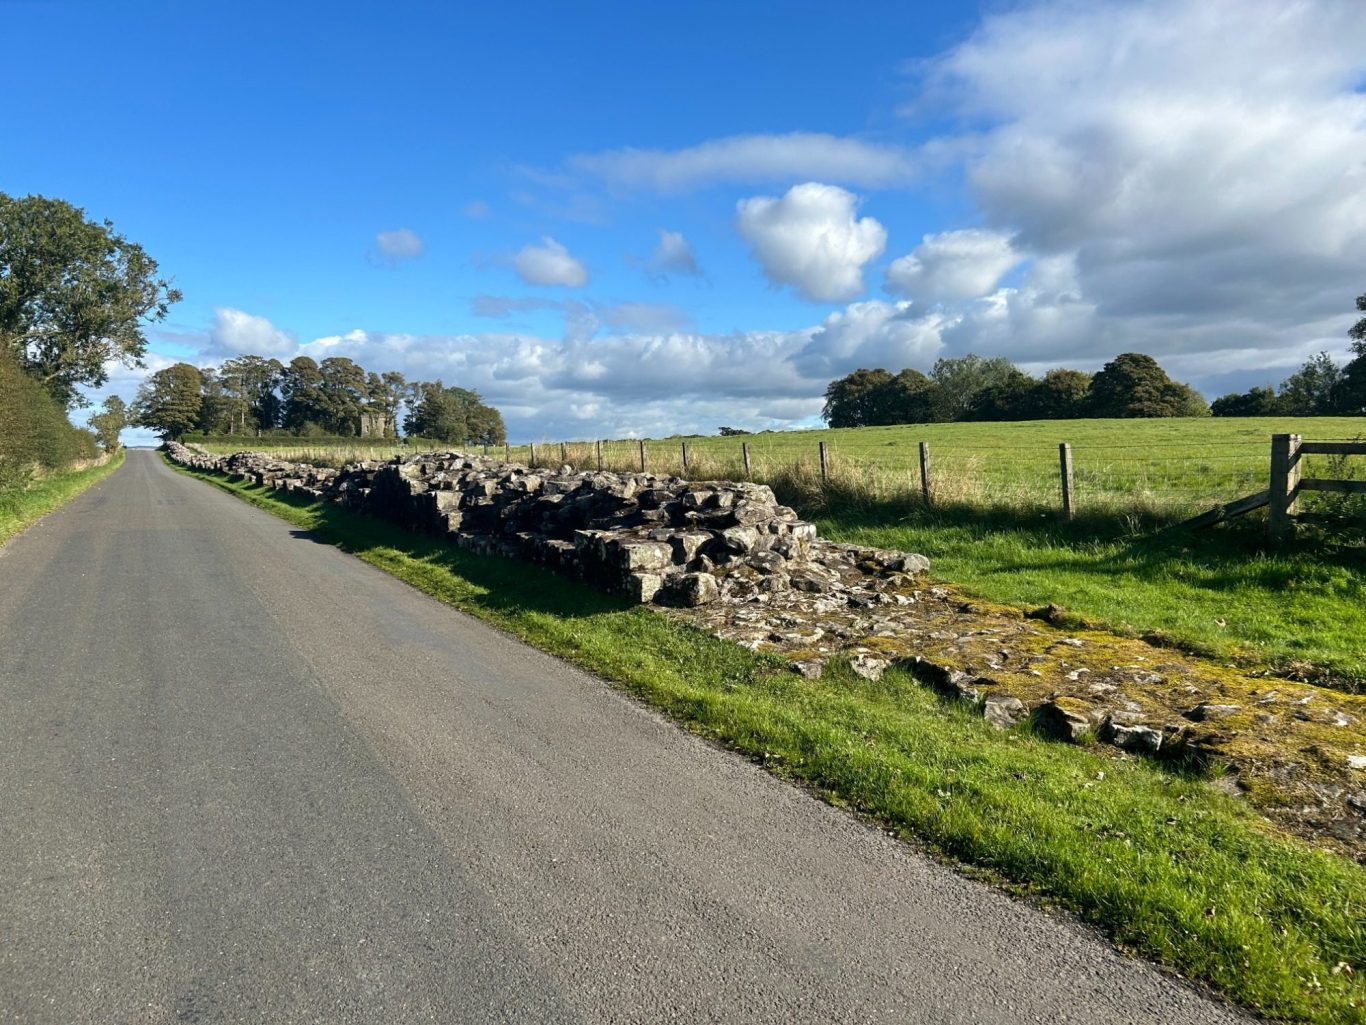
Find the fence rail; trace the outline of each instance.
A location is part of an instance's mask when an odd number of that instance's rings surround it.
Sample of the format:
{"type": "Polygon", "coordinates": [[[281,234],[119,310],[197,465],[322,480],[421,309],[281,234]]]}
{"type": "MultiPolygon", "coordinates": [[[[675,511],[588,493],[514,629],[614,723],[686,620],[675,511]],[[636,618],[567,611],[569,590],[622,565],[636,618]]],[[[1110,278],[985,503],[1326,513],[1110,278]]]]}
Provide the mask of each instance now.
{"type": "Polygon", "coordinates": [[[1273,543],[1282,542],[1293,534],[1300,494],[1305,491],[1342,494],[1366,494],[1366,480],[1304,476],[1305,457],[1311,455],[1331,455],[1345,457],[1366,455],[1366,442],[1304,442],[1299,434],[1277,434],[1272,436],[1270,494],[1268,528],[1269,536],[1273,543]]]}

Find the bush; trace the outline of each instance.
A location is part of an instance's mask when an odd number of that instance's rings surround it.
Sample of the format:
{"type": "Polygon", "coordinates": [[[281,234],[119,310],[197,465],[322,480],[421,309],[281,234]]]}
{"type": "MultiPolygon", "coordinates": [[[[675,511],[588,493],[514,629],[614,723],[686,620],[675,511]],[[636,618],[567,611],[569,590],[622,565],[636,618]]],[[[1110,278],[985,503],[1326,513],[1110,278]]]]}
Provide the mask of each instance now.
{"type": "Polygon", "coordinates": [[[93,432],[74,428],[68,420],[64,409],[39,382],[21,370],[8,354],[0,353],[0,490],[27,485],[35,470],[57,470],[78,461],[97,458],[99,452],[93,432]]]}

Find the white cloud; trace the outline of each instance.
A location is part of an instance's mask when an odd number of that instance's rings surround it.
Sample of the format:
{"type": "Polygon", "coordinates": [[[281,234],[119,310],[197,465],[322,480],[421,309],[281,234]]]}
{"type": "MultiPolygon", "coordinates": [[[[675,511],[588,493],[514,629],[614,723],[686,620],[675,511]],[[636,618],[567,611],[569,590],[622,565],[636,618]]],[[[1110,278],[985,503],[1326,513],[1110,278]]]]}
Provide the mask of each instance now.
{"type": "Polygon", "coordinates": [[[672,274],[699,277],[702,273],[690,245],[682,233],[659,229],[659,241],[648,263],[648,269],[657,276],[666,277],[672,274]]]}
{"type": "Polygon", "coordinates": [[[382,231],[375,236],[375,251],[382,259],[395,263],[420,256],[425,250],[425,243],[416,233],[406,227],[390,231],[382,231]]]}
{"type": "Polygon", "coordinates": [[[990,294],[1004,274],[1020,260],[1020,256],[1014,252],[1008,235],[980,229],[963,229],[924,236],[922,243],[911,253],[894,261],[886,273],[886,288],[893,293],[909,297],[934,300],[974,299],[990,294]]]}
{"type": "Polygon", "coordinates": [[[551,237],[545,236],[540,244],[529,244],[519,251],[513,259],[513,266],[520,278],[529,284],[547,286],[581,287],[587,283],[588,275],[586,267],[568,251],[566,247],[551,237]]]}
{"type": "MultiPolygon", "coordinates": [[[[999,351],[1016,356],[1095,362],[1122,349],[1144,350],[1200,373],[1269,366],[1284,352],[1323,347],[1342,352],[1366,244],[1366,18],[1359,4],[1265,0],[1157,0],[1142,4],[1110,1],[1086,5],[1053,1],[989,16],[973,36],[928,65],[920,106],[964,116],[974,129],[950,141],[960,151],[978,219],[1034,263],[1019,288],[967,306],[946,339],[953,350],[999,351]]],[[[961,282],[966,297],[970,266],[947,272],[919,250],[893,265],[888,287],[913,295],[961,282]]],[[[984,281],[994,268],[986,257],[976,265],[984,281]]]]}
{"type": "Polygon", "coordinates": [[[214,319],[201,355],[205,358],[216,361],[247,353],[276,358],[292,355],[298,346],[294,336],[275,327],[268,319],[231,308],[221,307],[215,310],[214,319]]]}
{"type": "Polygon", "coordinates": [[[889,368],[894,372],[909,367],[928,369],[944,345],[942,331],[954,321],[940,313],[918,314],[909,302],[888,303],[877,300],[853,304],[828,316],[792,358],[797,369],[809,378],[827,381],[859,367],[889,368]]]}
{"type": "Polygon", "coordinates": [[[863,292],[862,267],[883,252],[887,232],[873,217],[856,218],[858,198],[840,187],[816,183],[794,185],[782,198],[757,197],[741,200],[737,205],[737,226],[771,283],[794,286],[805,298],[815,301],[843,301],[863,292]]]}
{"type": "Polygon", "coordinates": [[[487,202],[480,200],[472,200],[463,206],[463,212],[465,216],[471,219],[479,220],[486,219],[491,216],[492,210],[490,206],[487,202]]]}
{"type": "Polygon", "coordinates": [[[572,157],[569,162],[570,169],[599,178],[614,187],[672,193],[724,183],[758,184],[806,179],[823,179],[867,188],[906,184],[917,173],[913,155],[903,147],[874,144],[851,138],[819,133],[796,132],[787,134],[754,134],[717,139],[679,150],[648,150],[629,148],[572,157]]]}

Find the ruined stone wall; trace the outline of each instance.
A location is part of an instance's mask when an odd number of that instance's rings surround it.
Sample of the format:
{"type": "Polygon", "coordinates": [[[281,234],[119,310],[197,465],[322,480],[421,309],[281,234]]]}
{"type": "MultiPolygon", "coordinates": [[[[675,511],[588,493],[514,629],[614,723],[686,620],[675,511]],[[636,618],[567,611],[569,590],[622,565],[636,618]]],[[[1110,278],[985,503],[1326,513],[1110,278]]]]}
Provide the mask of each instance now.
{"type": "Polygon", "coordinates": [[[791,590],[825,593],[859,586],[862,577],[885,578],[923,570],[929,565],[922,557],[819,543],[816,528],[779,503],[769,487],[747,482],[688,482],[675,477],[533,468],[455,452],[406,455],[383,462],[357,462],[335,469],[286,462],[253,451],[213,457],[171,442],[167,452],[176,462],[327,500],[415,529],[447,537],[459,547],[531,560],[640,602],[693,606],[791,590]]]}

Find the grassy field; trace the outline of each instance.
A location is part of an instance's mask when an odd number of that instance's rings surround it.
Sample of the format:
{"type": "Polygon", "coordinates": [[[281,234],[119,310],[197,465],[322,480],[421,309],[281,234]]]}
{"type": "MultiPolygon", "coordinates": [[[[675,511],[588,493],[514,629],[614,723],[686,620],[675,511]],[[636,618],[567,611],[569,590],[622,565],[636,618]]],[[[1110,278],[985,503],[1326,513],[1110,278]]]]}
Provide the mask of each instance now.
{"type": "Polygon", "coordinates": [[[0,489],[0,544],[73,498],[117,469],[123,463],[124,453],[122,449],[105,463],[66,472],[49,473],[21,489],[0,489]]]}
{"type": "MultiPolygon", "coordinates": [[[[1228,526],[1197,532],[1167,529],[1174,520],[1266,487],[1271,433],[1296,432],[1316,441],[1366,436],[1366,418],[1256,419],[1210,418],[1195,420],[1061,421],[996,424],[948,424],[689,439],[691,477],[742,477],[740,442],[749,442],[753,478],[766,481],[832,539],[920,552],[932,559],[933,573],[987,599],[1027,606],[1059,603],[1081,622],[1132,634],[1154,634],[1199,653],[1353,690],[1366,689],[1366,533],[1359,518],[1336,529],[1305,530],[1297,543],[1273,554],[1265,551],[1260,514],[1228,526]],[[1059,520],[1058,443],[1064,439],[1073,445],[1079,515],[1071,524],[1059,520]],[[929,441],[936,503],[927,509],[920,498],[917,444],[919,440],[929,441]],[[817,442],[828,442],[831,479],[820,481],[817,442]]],[[[398,450],[394,443],[363,447],[350,444],[272,449],[283,457],[339,464],[351,458],[384,458],[398,450]]],[[[681,440],[647,442],[646,465],[655,472],[681,472],[681,440]]],[[[639,469],[638,442],[604,442],[604,464],[610,468],[639,469]]],[[[1306,473],[1340,477],[1366,475],[1366,457],[1339,466],[1313,456],[1306,473]]],[[[593,443],[568,443],[563,454],[577,466],[597,465],[593,443]]],[[[561,445],[539,443],[537,462],[559,462],[561,445]]],[[[243,440],[227,440],[206,446],[221,452],[243,447],[243,440]]],[[[530,445],[510,449],[513,459],[529,460],[530,445]]]]}
{"type": "Polygon", "coordinates": [[[1001,734],[957,704],[945,703],[903,673],[890,672],[874,684],[836,666],[819,681],[802,680],[775,660],[715,639],[532,566],[474,555],[341,509],[202,474],[203,478],[445,601],[614,682],[696,732],[744,752],[776,774],[809,786],[828,800],[872,817],[904,837],[1044,902],[1066,906],[1103,930],[1124,949],[1148,956],[1266,1014],[1289,1020],[1329,1023],[1361,1022],[1366,1004],[1366,868],[1274,833],[1242,804],[1205,783],[1140,760],[1049,742],[1022,728],[1001,734]]]}

